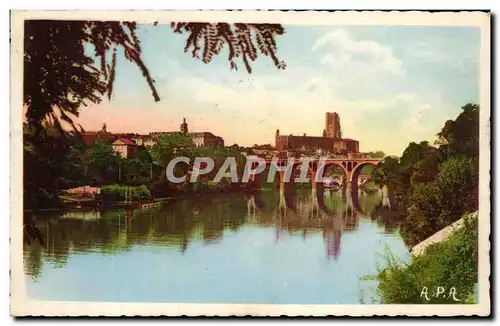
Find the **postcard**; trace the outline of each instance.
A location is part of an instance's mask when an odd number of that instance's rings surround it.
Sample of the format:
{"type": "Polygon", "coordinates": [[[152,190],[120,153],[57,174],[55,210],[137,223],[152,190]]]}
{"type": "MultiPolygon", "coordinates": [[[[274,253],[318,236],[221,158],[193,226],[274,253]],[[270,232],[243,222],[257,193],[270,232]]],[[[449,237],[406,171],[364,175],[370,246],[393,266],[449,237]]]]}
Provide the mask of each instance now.
{"type": "Polygon", "coordinates": [[[357,11],[11,11],[11,316],[490,316],[490,12],[357,11]]]}

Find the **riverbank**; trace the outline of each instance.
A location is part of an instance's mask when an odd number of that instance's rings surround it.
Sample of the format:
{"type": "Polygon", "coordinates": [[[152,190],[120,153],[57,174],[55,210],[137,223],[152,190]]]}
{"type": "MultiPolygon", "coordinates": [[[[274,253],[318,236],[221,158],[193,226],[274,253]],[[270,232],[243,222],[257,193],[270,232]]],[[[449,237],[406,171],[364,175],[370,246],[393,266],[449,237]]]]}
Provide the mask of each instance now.
{"type": "Polygon", "coordinates": [[[464,225],[466,218],[470,217],[471,218],[477,218],[477,212],[465,216],[448,226],[437,232],[425,240],[416,245],[411,248],[411,253],[416,256],[423,254],[428,247],[436,243],[442,242],[450,237],[450,236],[464,225]]]}
{"type": "Polygon", "coordinates": [[[478,280],[478,246],[477,213],[471,213],[463,216],[460,220],[430,237],[412,249],[413,254],[409,262],[398,261],[388,253],[387,257],[387,267],[380,269],[376,278],[379,284],[377,290],[381,298],[381,304],[420,304],[424,303],[435,304],[471,304],[476,302],[476,288],[478,280]],[[437,293],[438,287],[444,289],[445,293],[437,293]]]}
{"type": "MultiPolygon", "coordinates": [[[[71,198],[69,201],[67,196],[61,195],[62,199],[68,200],[68,204],[61,204],[60,206],[40,209],[26,209],[23,211],[27,213],[40,212],[63,211],[73,211],[93,209],[105,210],[110,209],[123,209],[128,207],[133,208],[139,205],[160,202],[165,202],[175,200],[193,198],[204,196],[225,194],[230,193],[246,192],[248,190],[244,188],[235,188],[233,189],[227,189],[220,191],[204,191],[184,193],[180,193],[165,197],[152,198],[148,200],[132,201],[125,201],[99,200],[90,198],[80,199],[71,198]]],[[[272,190],[272,188],[262,188],[261,191],[272,190]]]]}

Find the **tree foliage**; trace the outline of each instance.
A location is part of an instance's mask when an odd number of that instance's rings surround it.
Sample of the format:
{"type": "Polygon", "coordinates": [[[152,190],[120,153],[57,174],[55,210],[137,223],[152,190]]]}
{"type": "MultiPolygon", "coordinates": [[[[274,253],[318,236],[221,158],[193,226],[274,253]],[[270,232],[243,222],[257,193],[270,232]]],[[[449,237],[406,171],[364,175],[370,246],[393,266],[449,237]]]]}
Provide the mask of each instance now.
{"type": "Polygon", "coordinates": [[[144,185],[131,187],[131,186],[118,185],[114,184],[113,185],[109,185],[101,187],[101,193],[105,199],[112,200],[136,200],[151,199],[151,193],[149,189],[144,185]]]}
{"type": "Polygon", "coordinates": [[[459,219],[464,212],[475,212],[478,208],[478,166],[475,158],[469,158],[461,156],[449,158],[441,165],[438,173],[435,179],[429,182],[417,184],[413,186],[409,202],[411,203],[402,231],[403,235],[407,240],[409,244],[414,245],[436,232],[459,219]]]}
{"type": "Polygon", "coordinates": [[[232,26],[227,23],[213,23],[173,22],[171,25],[175,33],[189,32],[189,36],[186,41],[185,52],[191,51],[193,57],[201,59],[205,63],[211,62],[213,57],[221,52],[226,44],[228,48],[228,59],[231,69],[237,69],[237,59],[241,57],[247,71],[252,72],[251,62],[255,61],[259,54],[270,57],[277,69],[285,69],[286,65],[283,61],[280,61],[277,55],[277,45],[275,39],[276,36],[284,34],[284,28],[279,24],[249,24],[237,23],[232,26]]]}
{"type": "Polygon", "coordinates": [[[166,168],[169,162],[175,157],[181,156],[188,157],[192,157],[192,151],[195,146],[191,138],[185,135],[175,133],[177,134],[162,135],[158,138],[156,143],[152,146],[151,151],[151,155],[154,162],[164,168],[166,168]]]}
{"type": "Polygon", "coordinates": [[[156,101],[160,99],[149,71],[142,60],[140,43],[136,34],[137,24],[133,22],[79,21],[49,20],[26,20],[25,24],[24,45],[24,103],[26,107],[26,119],[29,127],[34,128],[36,135],[40,132],[45,124],[53,125],[64,135],[64,123],[71,125],[73,129],[78,130],[73,119],[78,116],[80,106],[90,103],[99,103],[103,94],[107,93],[110,98],[113,91],[116,63],[116,57],[118,49],[122,50],[126,59],[137,65],[141,70],[152,92],[153,97],[156,101]],[[89,55],[85,50],[85,45],[92,45],[95,54],[89,55]]]}
{"type": "Polygon", "coordinates": [[[376,182],[388,185],[394,201],[394,207],[398,208],[404,216],[402,232],[408,244],[413,245],[431,235],[459,218],[462,214],[476,210],[478,206],[478,190],[479,168],[478,164],[479,146],[478,124],[479,120],[479,106],[474,104],[468,104],[462,107],[462,111],[455,120],[446,121],[442,129],[438,134],[440,138],[439,147],[431,146],[428,142],[410,143],[400,158],[386,157],[372,174],[372,178],[376,182]]]}
{"type": "Polygon", "coordinates": [[[369,157],[376,158],[382,158],[386,157],[386,154],[382,151],[376,151],[374,152],[369,152],[367,153],[369,157]]]}
{"type": "MultiPolygon", "coordinates": [[[[204,157],[211,158],[214,162],[214,169],[209,173],[205,175],[199,176],[199,180],[213,179],[217,173],[219,168],[228,157],[234,157],[238,166],[244,166],[245,160],[241,153],[236,149],[232,147],[226,148],[200,147],[195,146],[191,138],[182,134],[173,134],[169,135],[164,135],[160,137],[155,145],[151,149],[151,155],[156,164],[166,168],[170,161],[176,157],[186,157],[190,159],[192,165],[195,157],[204,157]]],[[[185,164],[176,164],[174,171],[175,176],[185,175],[188,171],[190,167],[185,164]]],[[[240,178],[244,170],[239,168],[238,173],[240,178]]]]}
{"type": "Polygon", "coordinates": [[[26,132],[24,136],[25,140],[24,145],[23,157],[24,171],[23,175],[24,187],[24,191],[23,200],[25,209],[42,209],[56,206],[59,204],[58,193],[58,189],[64,188],[69,182],[66,177],[71,166],[67,160],[69,153],[69,148],[66,141],[61,141],[49,130],[43,137],[41,142],[40,137],[36,137],[39,142],[36,148],[33,144],[34,134],[31,132],[26,132]]]}
{"type": "Polygon", "coordinates": [[[478,148],[479,140],[479,105],[470,103],[462,107],[462,113],[454,120],[448,120],[438,135],[441,139],[446,141],[440,147],[446,151],[447,155],[463,155],[473,157],[479,157],[479,152],[478,148]]]}
{"type": "Polygon", "coordinates": [[[87,182],[91,180],[92,184],[106,184],[115,182],[118,178],[118,173],[120,158],[115,152],[110,144],[103,141],[99,140],[86,153],[89,159],[89,163],[85,168],[89,174],[86,177],[87,182]]]}
{"type": "MultiPolygon", "coordinates": [[[[98,156],[97,149],[92,152],[75,148],[74,137],[83,131],[76,121],[81,107],[93,103],[100,103],[104,96],[113,97],[118,53],[122,53],[125,58],[140,69],[155,101],[160,101],[160,96],[156,88],[154,78],[143,60],[141,43],[137,35],[138,27],[137,22],[117,21],[26,20],[24,27],[24,71],[23,100],[25,111],[24,156],[25,183],[24,187],[26,204],[30,207],[48,206],[57,201],[57,192],[64,187],[72,185],[71,181],[82,180],[85,174],[93,182],[116,182],[116,158],[110,163],[107,173],[96,167],[109,155],[98,156]],[[88,171],[82,171],[78,165],[87,167],[88,171]],[[56,136],[51,131],[57,131],[60,135],[56,136]],[[68,126],[73,130],[66,131],[68,126]]],[[[237,69],[236,60],[242,59],[248,72],[252,72],[250,65],[260,55],[271,57],[276,67],[282,69],[286,66],[278,59],[275,37],[284,33],[283,26],[275,24],[244,24],[173,22],[172,26],[174,33],[187,34],[185,50],[193,49],[193,57],[200,57],[199,50],[203,47],[201,58],[207,64],[227,45],[229,52],[228,58],[231,68],[237,69]]],[[[124,169],[136,170],[139,163],[143,179],[147,174],[144,168],[144,161],[140,155],[139,162],[132,161],[124,164],[124,169]]]]}
{"type": "MultiPolygon", "coordinates": [[[[74,130],[78,130],[74,120],[78,116],[80,106],[100,102],[104,93],[111,99],[116,72],[117,52],[121,51],[126,59],[137,66],[141,71],[151,91],[154,101],[160,101],[160,97],[151,74],[143,60],[141,43],[137,35],[137,22],[46,20],[26,20],[25,24],[24,47],[24,104],[26,108],[26,119],[29,127],[34,129],[37,135],[46,124],[53,125],[63,134],[65,124],[70,124],[74,130]],[[93,49],[93,55],[86,52],[87,45],[93,49]]],[[[236,59],[241,58],[248,72],[251,72],[250,62],[255,61],[259,54],[271,57],[277,68],[284,69],[285,64],[278,59],[275,37],[284,33],[283,27],[278,24],[242,24],[212,23],[172,22],[172,28],[175,33],[187,33],[185,52],[192,48],[193,57],[200,58],[207,64],[227,45],[229,50],[228,58],[231,68],[237,69],[236,59]],[[199,52],[203,46],[201,57],[199,52]]]]}

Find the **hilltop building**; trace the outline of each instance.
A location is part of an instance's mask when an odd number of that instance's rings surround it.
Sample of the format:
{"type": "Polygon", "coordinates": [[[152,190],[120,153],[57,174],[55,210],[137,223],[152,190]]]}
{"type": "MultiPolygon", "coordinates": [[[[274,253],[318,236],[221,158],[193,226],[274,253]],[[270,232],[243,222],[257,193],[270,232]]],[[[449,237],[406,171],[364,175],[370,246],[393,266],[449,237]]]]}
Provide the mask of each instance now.
{"type": "Polygon", "coordinates": [[[195,132],[193,133],[188,133],[188,135],[193,141],[197,147],[224,147],[224,141],[222,137],[216,136],[213,134],[209,132],[195,132]]]}
{"type": "Polygon", "coordinates": [[[105,123],[103,123],[102,128],[101,130],[97,131],[87,131],[83,133],[82,132],[82,137],[83,141],[88,147],[92,147],[96,142],[100,140],[109,143],[113,142],[116,138],[116,136],[111,133],[107,132],[107,128],[105,123]]]}
{"type": "Polygon", "coordinates": [[[323,132],[323,137],[327,137],[331,138],[340,139],[342,138],[341,133],[340,117],[339,116],[336,112],[328,112],[326,113],[325,124],[325,128],[323,132]]]}
{"type": "Polygon", "coordinates": [[[131,133],[111,133],[107,131],[106,124],[103,124],[102,129],[98,131],[88,131],[83,133],[82,136],[84,142],[88,147],[92,147],[96,142],[100,140],[112,145],[114,150],[118,152],[124,158],[135,157],[136,149],[137,146],[144,146],[148,147],[152,146],[156,143],[159,136],[164,135],[180,134],[185,135],[191,138],[196,147],[224,147],[224,139],[209,132],[188,132],[188,125],[185,118],[184,118],[179,131],[157,132],[151,132],[147,135],[143,135],[131,133]]]}
{"type": "Polygon", "coordinates": [[[305,133],[303,136],[289,135],[280,135],[280,131],[276,129],[275,142],[275,146],[277,150],[281,152],[302,150],[307,151],[315,151],[320,150],[324,152],[342,155],[347,155],[351,153],[359,153],[359,142],[356,140],[348,138],[342,138],[340,119],[339,115],[335,112],[327,112],[325,118],[325,128],[323,131],[322,136],[307,136],[305,133]]]}
{"type": "Polygon", "coordinates": [[[191,138],[196,147],[224,147],[224,141],[222,137],[217,136],[210,132],[189,132],[188,125],[184,117],[183,122],[180,126],[180,131],[154,132],[149,133],[149,135],[138,135],[132,138],[138,145],[142,144],[146,146],[150,146],[154,145],[159,136],[163,135],[182,134],[187,136],[191,138]]]}

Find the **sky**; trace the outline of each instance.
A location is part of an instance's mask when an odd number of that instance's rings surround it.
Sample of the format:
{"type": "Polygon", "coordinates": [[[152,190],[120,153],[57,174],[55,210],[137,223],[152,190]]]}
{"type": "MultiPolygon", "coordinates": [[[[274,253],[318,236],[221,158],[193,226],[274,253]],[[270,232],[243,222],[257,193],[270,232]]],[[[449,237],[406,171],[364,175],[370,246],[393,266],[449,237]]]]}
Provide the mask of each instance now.
{"type": "Polygon", "coordinates": [[[466,103],[479,103],[479,68],[480,30],[474,27],[416,26],[285,26],[285,34],[276,38],[279,58],[286,62],[286,70],[277,70],[269,57],[261,56],[253,64],[253,72],[249,74],[240,60],[238,71],[230,70],[225,50],[208,65],[184,52],[186,34],[174,34],[169,25],[139,25],[138,35],[141,42],[144,60],[155,82],[162,101],[155,102],[148,86],[139,69],[119,54],[113,96],[110,102],[106,98],[99,104],[82,108],[78,122],[87,130],[97,130],[106,122],[108,131],[143,133],[178,130],[184,116],[191,132],[208,131],[224,138],[226,145],[274,144],[274,137],[277,129],[283,134],[322,136],[326,112],[338,112],[344,137],[359,140],[361,152],[381,150],[390,155],[400,155],[409,143],[427,140],[432,143],[446,120],[455,118],[466,103]]]}

